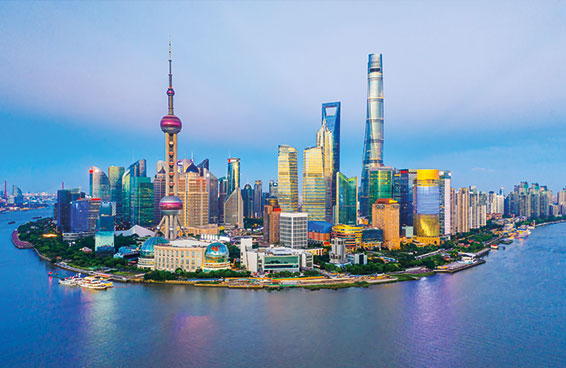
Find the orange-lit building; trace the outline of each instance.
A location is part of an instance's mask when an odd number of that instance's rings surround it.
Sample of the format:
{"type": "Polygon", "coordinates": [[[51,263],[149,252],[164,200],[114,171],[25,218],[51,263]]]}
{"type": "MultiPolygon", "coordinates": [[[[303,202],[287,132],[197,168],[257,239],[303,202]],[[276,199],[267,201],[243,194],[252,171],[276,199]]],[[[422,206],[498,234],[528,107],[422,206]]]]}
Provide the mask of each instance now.
{"type": "Polygon", "coordinates": [[[362,240],[362,234],[364,227],[360,226],[346,225],[340,224],[332,227],[332,238],[336,238],[345,239],[346,245],[346,252],[353,252],[361,246],[362,240]]]}
{"type": "Polygon", "coordinates": [[[381,198],[376,200],[372,207],[372,226],[379,229],[382,229],[383,233],[383,246],[391,250],[396,249],[400,249],[399,222],[399,216],[400,206],[396,200],[385,198],[381,198]]]}

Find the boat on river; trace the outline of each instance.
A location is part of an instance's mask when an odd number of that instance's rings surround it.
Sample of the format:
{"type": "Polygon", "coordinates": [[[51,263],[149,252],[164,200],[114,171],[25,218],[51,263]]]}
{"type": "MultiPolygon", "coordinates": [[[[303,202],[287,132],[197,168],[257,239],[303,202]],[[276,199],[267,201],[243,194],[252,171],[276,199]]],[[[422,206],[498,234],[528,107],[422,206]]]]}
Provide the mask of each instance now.
{"type": "Polygon", "coordinates": [[[105,290],[105,289],[113,287],[113,283],[109,281],[98,276],[88,276],[79,280],[79,286],[90,289],[97,290],[105,290]]]}

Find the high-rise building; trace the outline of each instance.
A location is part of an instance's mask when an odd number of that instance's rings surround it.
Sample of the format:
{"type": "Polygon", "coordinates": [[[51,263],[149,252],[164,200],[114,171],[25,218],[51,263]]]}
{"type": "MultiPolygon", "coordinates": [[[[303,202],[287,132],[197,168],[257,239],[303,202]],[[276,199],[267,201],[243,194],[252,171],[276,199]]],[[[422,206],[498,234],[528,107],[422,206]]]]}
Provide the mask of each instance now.
{"type": "Polygon", "coordinates": [[[201,176],[195,165],[188,167],[186,172],[180,175],[178,181],[178,195],[183,203],[183,208],[181,213],[179,219],[185,228],[201,227],[208,224],[208,191],[206,178],[201,176]]]}
{"type": "Polygon", "coordinates": [[[277,198],[278,196],[278,183],[272,179],[271,178],[269,185],[269,189],[268,196],[277,198]]]}
{"type": "Polygon", "coordinates": [[[218,179],[219,184],[218,188],[218,204],[219,208],[218,215],[219,223],[224,223],[224,204],[227,198],[228,181],[227,181],[226,177],[222,177],[218,179]]]}
{"type": "Polygon", "coordinates": [[[69,232],[76,233],[84,233],[82,232],[95,233],[100,212],[101,203],[100,199],[88,199],[82,198],[71,202],[70,213],[70,228],[69,232]]]}
{"type": "Polygon", "coordinates": [[[248,183],[247,182],[241,190],[243,205],[243,214],[244,218],[252,218],[253,216],[253,197],[254,195],[252,186],[248,183]]]}
{"type": "Polygon", "coordinates": [[[122,215],[122,178],[125,170],[124,167],[116,166],[109,166],[108,171],[108,176],[110,187],[110,201],[115,202],[115,209],[116,219],[120,219],[122,215]]]}
{"type": "Polygon", "coordinates": [[[227,175],[228,186],[227,191],[227,196],[230,196],[235,189],[240,189],[240,158],[228,158],[227,175]]]}
{"type": "Polygon", "coordinates": [[[334,222],[336,224],[357,225],[358,205],[358,177],[347,178],[344,174],[337,172],[336,175],[336,194],[334,212],[335,217],[334,222]]]}
{"type": "Polygon", "coordinates": [[[263,202],[262,181],[260,180],[255,180],[254,186],[253,189],[253,217],[256,218],[262,218],[263,216],[263,202]]]}
{"type": "Polygon", "coordinates": [[[439,172],[439,185],[440,201],[439,224],[439,232],[441,236],[446,235],[450,235],[451,233],[452,220],[451,215],[451,171],[444,170],[439,172]]]}
{"type": "Polygon", "coordinates": [[[72,202],[84,197],[84,193],[81,193],[79,188],[75,189],[63,189],[57,191],[57,202],[56,206],[57,220],[57,227],[60,232],[65,233],[71,232],[71,204],[72,202]]]}
{"type": "Polygon", "coordinates": [[[89,194],[91,198],[98,198],[104,201],[110,201],[110,183],[108,178],[104,171],[95,166],[91,166],[89,169],[89,184],[90,190],[89,194]]]}
{"type": "Polygon", "coordinates": [[[204,169],[203,175],[206,178],[208,191],[208,210],[209,218],[208,220],[209,224],[219,224],[219,195],[218,190],[219,186],[219,182],[218,178],[207,169],[204,169]]]}
{"type": "Polygon", "coordinates": [[[280,241],[280,219],[281,209],[278,204],[277,198],[273,197],[268,197],[265,204],[263,214],[264,223],[263,230],[264,240],[270,244],[273,244],[280,241]]]}
{"type": "Polygon", "coordinates": [[[166,194],[166,170],[164,166],[159,163],[164,161],[158,161],[157,166],[157,172],[154,178],[153,184],[154,198],[154,211],[153,209],[154,214],[153,223],[155,224],[159,224],[162,218],[162,214],[160,209],[159,204],[161,200],[166,194]]]}
{"type": "Polygon", "coordinates": [[[168,114],[163,117],[160,122],[160,127],[165,136],[165,147],[167,168],[165,196],[160,200],[159,207],[163,215],[161,222],[157,225],[158,231],[162,232],[167,240],[173,240],[183,233],[183,226],[177,217],[181,214],[183,203],[177,195],[178,191],[177,147],[177,136],[183,127],[181,121],[174,113],[174,107],[173,98],[175,94],[172,84],[172,70],[171,43],[169,43],[169,86],[167,90],[168,102],[168,114]]]}
{"type": "MultiPolygon", "coordinates": [[[[383,198],[393,199],[393,177],[394,169],[391,167],[385,167],[370,167],[368,170],[368,182],[367,186],[368,202],[371,207],[378,199],[383,198]]],[[[372,211],[368,215],[371,224],[372,211]]]]}
{"type": "Polygon", "coordinates": [[[333,168],[333,176],[340,171],[340,128],[341,102],[322,103],[322,124],[327,126],[332,134],[333,156],[332,162],[333,168]]]}
{"type": "Polygon", "coordinates": [[[89,224],[90,207],[91,201],[90,199],[77,199],[79,200],[72,201],[70,205],[70,227],[68,232],[77,233],[89,232],[91,230],[89,224]]]}
{"type": "Polygon", "coordinates": [[[439,177],[439,170],[433,169],[418,169],[414,190],[414,228],[417,241],[427,244],[439,244],[440,228],[440,200],[439,177]]]}
{"type": "Polygon", "coordinates": [[[451,203],[450,209],[451,213],[451,235],[457,234],[458,230],[458,219],[457,198],[457,194],[456,189],[452,187],[451,189],[451,193],[450,197],[451,203]]]}
{"type": "Polygon", "coordinates": [[[297,156],[297,152],[295,148],[285,145],[280,145],[278,148],[278,166],[277,197],[281,208],[283,212],[298,212],[298,179],[297,156]]]}
{"type": "Polygon", "coordinates": [[[134,209],[133,204],[135,187],[134,184],[134,180],[139,177],[146,177],[146,159],[142,159],[135,162],[126,169],[122,177],[122,217],[121,222],[131,225],[135,225],[134,218],[134,209]]]}
{"type": "Polygon", "coordinates": [[[456,202],[457,226],[457,233],[466,233],[470,231],[470,190],[467,188],[460,188],[457,194],[456,198],[456,202]]]}
{"type": "MultiPolygon", "coordinates": [[[[320,147],[322,151],[323,165],[323,176],[325,183],[325,221],[332,222],[332,210],[335,205],[336,175],[335,155],[336,151],[338,148],[334,142],[334,135],[327,125],[324,116],[325,110],[323,107],[323,120],[322,125],[318,131],[316,136],[317,140],[317,147],[320,147]]],[[[339,117],[338,119],[338,125],[339,123],[339,117]]]]}
{"type": "Polygon", "coordinates": [[[365,127],[365,132],[362,171],[360,201],[360,210],[362,216],[369,216],[370,212],[369,190],[368,186],[369,182],[369,169],[373,167],[379,167],[383,165],[384,120],[383,97],[383,81],[382,58],[382,54],[370,54],[368,64],[368,83],[367,106],[367,115],[365,127]]]}
{"type": "Polygon", "coordinates": [[[414,181],[416,178],[416,170],[401,169],[395,171],[393,179],[393,198],[400,204],[400,225],[401,229],[412,229],[414,223],[413,218],[414,205],[413,204],[413,191],[414,181]]]}
{"type": "Polygon", "coordinates": [[[282,245],[292,248],[306,248],[308,240],[308,213],[289,213],[281,212],[280,217],[280,241],[282,245]]]}
{"type": "Polygon", "coordinates": [[[151,227],[155,225],[153,222],[154,215],[153,210],[153,183],[151,182],[151,178],[145,176],[143,177],[134,177],[131,190],[131,225],[139,225],[145,227],[151,227]]]}
{"type": "Polygon", "coordinates": [[[243,204],[241,192],[240,190],[235,190],[229,195],[224,204],[224,224],[229,225],[236,226],[241,229],[244,226],[243,221],[243,204]]]}
{"type": "Polygon", "coordinates": [[[399,209],[400,207],[396,201],[392,199],[379,199],[372,205],[372,226],[383,230],[383,246],[390,250],[400,249],[399,209]]]}
{"type": "Polygon", "coordinates": [[[327,213],[326,210],[327,198],[326,194],[327,182],[324,170],[324,156],[322,147],[318,146],[314,147],[306,148],[303,153],[303,212],[308,213],[311,221],[325,221],[327,213]]]}
{"type": "Polygon", "coordinates": [[[100,207],[98,221],[96,228],[95,241],[95,251],[99,252],[102,251],[106,251],[114,253],[114,248],[115,212],[114,205],[110,202],[103,202],[100,207]]]}

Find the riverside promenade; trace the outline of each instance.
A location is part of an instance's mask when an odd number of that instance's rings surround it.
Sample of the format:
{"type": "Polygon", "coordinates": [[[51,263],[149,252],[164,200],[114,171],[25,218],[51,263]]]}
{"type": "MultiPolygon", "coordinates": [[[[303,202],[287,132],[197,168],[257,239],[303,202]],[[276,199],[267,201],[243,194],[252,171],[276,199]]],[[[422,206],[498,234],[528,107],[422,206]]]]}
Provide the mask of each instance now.
{"type": "Polygon", "coordinates": [[[20,240],[18,234],[17,230],[14,230],[11,235],[11,239],[13,244],[19,249],[29,249],[33,248],[33,245],[31,243],[23,241],[20,240]]]}

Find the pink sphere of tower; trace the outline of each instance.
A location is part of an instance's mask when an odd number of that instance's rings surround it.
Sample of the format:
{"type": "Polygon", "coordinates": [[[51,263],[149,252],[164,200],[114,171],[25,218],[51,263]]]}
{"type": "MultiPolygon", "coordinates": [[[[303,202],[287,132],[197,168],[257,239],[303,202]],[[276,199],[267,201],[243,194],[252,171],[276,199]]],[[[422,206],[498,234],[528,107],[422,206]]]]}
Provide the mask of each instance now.
{"type": "Polygon", "coordinates": [[[161,120],[160,125],[161,129],[164,133],[175,134],[179,133],[181,131],[182,125],[181,121],[177,116],[173,115],[165,115],[161,120]]]}
{"type": "Polygon", "coordinates": [[[164,215],[178,215],[181,213],[183,206],[183,202],[178,197],[174,196],[165,196],[160,200],[159,207],[161,211],[164,215]]]}

